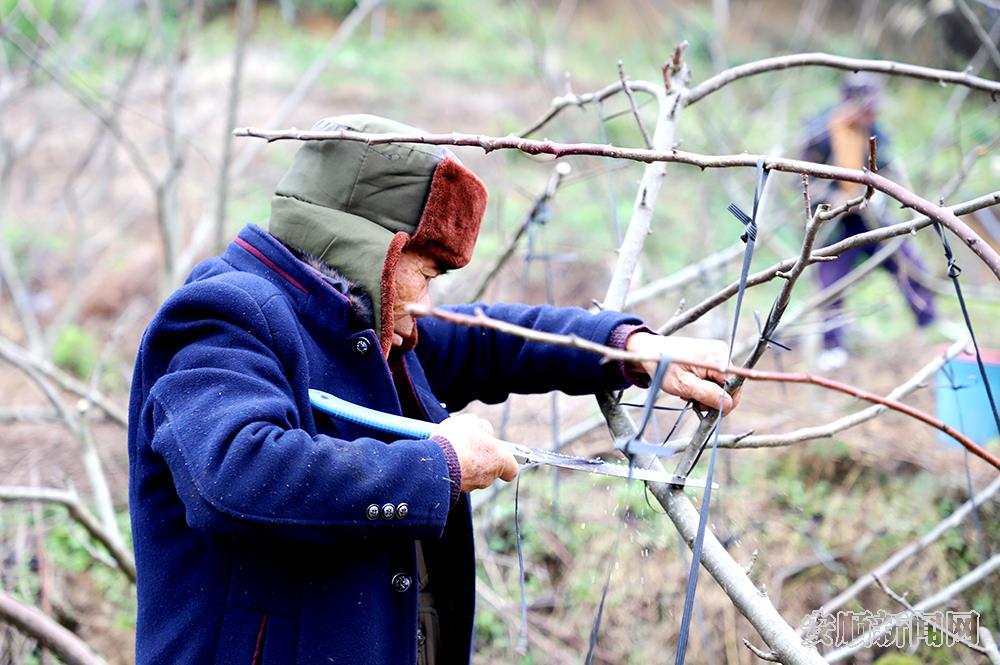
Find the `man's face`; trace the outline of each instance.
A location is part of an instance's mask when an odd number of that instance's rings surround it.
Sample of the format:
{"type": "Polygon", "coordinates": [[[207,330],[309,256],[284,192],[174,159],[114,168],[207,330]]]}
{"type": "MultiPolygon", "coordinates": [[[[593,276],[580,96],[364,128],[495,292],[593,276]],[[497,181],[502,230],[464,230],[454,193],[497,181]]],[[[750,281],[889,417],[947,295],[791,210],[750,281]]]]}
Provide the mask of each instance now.
{"type": "Polygon", "coordinates": [[[408,304],[430,304],[428,285],[431,279],[443,273],[436,261],[424,254],[404,249],[398,261],[395,274],[396,292],[394,307],[394,327],[393,346],[400,346],[405,338],[412,334],[415,323],[412,317],[404,310],[408,304]]]}

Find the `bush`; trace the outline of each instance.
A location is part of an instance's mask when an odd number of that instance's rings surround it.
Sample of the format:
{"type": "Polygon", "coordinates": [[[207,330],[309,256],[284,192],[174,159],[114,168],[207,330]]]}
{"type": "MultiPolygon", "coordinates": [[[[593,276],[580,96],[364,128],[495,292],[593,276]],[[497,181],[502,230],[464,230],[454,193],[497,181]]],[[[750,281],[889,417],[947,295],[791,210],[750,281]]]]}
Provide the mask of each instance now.
{"type": "Polygon", "coordinates": [[[63,328],[56,339],[52,353],[55,364],[62,369],[80,378],[86,378],[90,376],[97,364],[99,352],[97,339],[93,334],[75,325],[70,324],[63,328]]]}

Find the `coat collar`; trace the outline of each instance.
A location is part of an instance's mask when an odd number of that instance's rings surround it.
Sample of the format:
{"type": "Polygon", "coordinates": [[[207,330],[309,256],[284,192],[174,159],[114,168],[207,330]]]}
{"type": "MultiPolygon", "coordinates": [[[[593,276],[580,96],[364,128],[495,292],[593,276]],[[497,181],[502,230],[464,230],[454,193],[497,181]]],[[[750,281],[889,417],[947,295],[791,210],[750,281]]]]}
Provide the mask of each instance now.
{"type": "Polygon", "coordinates": [[[348,328],[352,305],[347,295],[339,291],[316,270],[298,259],[274,237],[255,225],[247,224],[223,253],[223,260],[238,269],[267,279],[289,299],[298,313],[322,326],[344,329],[348,328]]]}

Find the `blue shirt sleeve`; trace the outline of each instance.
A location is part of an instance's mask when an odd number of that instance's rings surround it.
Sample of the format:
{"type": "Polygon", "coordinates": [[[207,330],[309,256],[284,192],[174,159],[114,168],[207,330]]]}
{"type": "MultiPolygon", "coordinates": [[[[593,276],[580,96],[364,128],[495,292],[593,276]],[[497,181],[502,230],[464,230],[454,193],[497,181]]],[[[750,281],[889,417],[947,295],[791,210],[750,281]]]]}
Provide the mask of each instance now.
{"type": "MultiPolygon", "coordinates": [[[[468,327],[432,318],[419,319],[419,341],[415,350],[435,393],[453,412],[476,400],[491,403],[503,402],[512,393],[541,393],[557,390],[573,395],[594,394],[603,390],[616,390],[626,385],[618,362],[607,362],[597,354],[577,349],[540,343],[481,327],[468,327]]],[[[581,308],[503,304],[488,306],[475,304],[450,307],[453,311],[471,315],[481,308],[487,316],[536,330],[580,337],[606,345],[613,331],[622,324],[640,325],[642,320],[615,312],[592,314],[581,308]]]]}

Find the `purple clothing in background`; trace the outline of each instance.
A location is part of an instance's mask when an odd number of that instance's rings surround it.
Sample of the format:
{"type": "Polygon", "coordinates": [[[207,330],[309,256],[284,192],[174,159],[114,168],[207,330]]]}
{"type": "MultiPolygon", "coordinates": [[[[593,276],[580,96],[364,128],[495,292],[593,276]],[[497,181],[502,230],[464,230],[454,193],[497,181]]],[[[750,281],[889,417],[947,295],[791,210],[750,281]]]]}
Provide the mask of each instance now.
{"type": "MultiPolygon", "coordinates": [[[[914,275],[919,272],[927,273],[911,243],[905,241],[894,255],[880,265],[891,274],[915,317],[918,325],[922,327],[932,323],[935,319],[933,296],[929,289],[919,282],[914,275]]],[[[873,255],[882,244],[866,245],[848,250],[833,261],[818,263],[818,273],[821,286],[826,289],[848,274],[860,261],[873,255]]],[[[846,324],[836,321],[843,309],[843,297],[838,297],[824,307],[826,329],[824,333],[824,348],[828,349],[846,346],[846,324]]],[[[856,214],[848,214],[833,222],[837,227],[834,237],[830,237],[829,244],[869,230],[863,218],[856,214]]]]}

